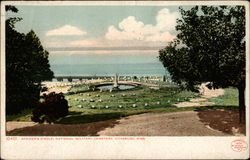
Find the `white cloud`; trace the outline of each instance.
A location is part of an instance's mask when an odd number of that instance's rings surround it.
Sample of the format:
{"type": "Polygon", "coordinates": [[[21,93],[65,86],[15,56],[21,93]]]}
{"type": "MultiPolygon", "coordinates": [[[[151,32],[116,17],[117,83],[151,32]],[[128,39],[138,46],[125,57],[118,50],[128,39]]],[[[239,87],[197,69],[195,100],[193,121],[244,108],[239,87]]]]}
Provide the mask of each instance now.
{"type": "Polygon", "coordinates": [[[176,12],[171,13],[167,8],[163,8],[165,9],[160,10],[157,15],[156,18],[157,23],[156,25],[157,29],[161,31],[174,30],[176,25],[176,20],[178,17],[178,13],[176,12]]]}
{"type": "Polygon", "coordinates": [[[65,47],[69,47],[69,46],[68,42],[63,42],[59,40],[54,40],[50,41],[52,40],[48,40],[43,42],[44,46],[46,46],[46,48],[51,48],[49,47],[56,48],[65,47]]]}
{"type": "Polygon", "coordinates": [[[66,46],[75,47],[102,47],[106,48],[119,47],[150,47],[165,46],[166,44],[165,42],[166,36],[172,39],[171,34],[165,33],[162,34],[164,35],[159,35],[155,34],[151,36],[145,37],[147,38],[143,41],[125,41],[121,39],[119,40],[109,40],[101,38],[97,39],[78,40],[72,41],[67,44],[63,44],[60,46],[64,47],[66,46]]]}
{"type": "Polygon", "coordinates": [[[176,20],[178,17],[178,12],[171,12],[165,8],[160,10],[155,17],[156,25],[150,24],[144,24],[142,21],[138,20],[133,16],[129,16],[121,21],[116,25],[112,25],[108,27],[108,31],[106,32],[105,37],[77,40],[70,40],[65,38],[64,40],[58,40],[58,37],[54,37],[50,35],[81,35],[88,34],[84,31],[83,31],[76,27],[68,25],[63,26],[54,30],[48,31],[46,35],[51,36],[45,43],[47,47],[53,47],[57,48],[64,47],[101,47],[105,48],[120,47],[134,47],[138,46],[147,48],[148,47],[164,46],[175,38],[175,35],[170,32],[174,30],[176,24],[176,20]]]}
{"type": "Polygon", "coordinates": [[[119,23],[117,28],[113,25],[112,25],[108,28],[108,32],[106,33],[105,38],[109,40],[133,40],[159,42],[164,42],[173,40],[176,37],[169,32],[173,30],[174,30],[176,23],[176,19],[178,18],[178,14],[177,12],[173,12],[171,13],[167,8],[163,8],[165,9],[160,10],[157,15],[156,18],[156,25],[148,24],[145,25],[143,22],[136,20],[135,16],[130,16],[126,18],[119,23]]]}
{"type": "Polygon", "coordinates": [[[108,40],[104,38],[98,38],[79,40],[66,40],[68,39],[62,40],[57,39],[59,38],[48,39],[42,43],[47,47],[45,48],[55,48],[74,47],[88,47],[92,48],[99,47],[107,48],[120,47],[157,47],[157,45],[160,49],[161,47],[166,45],[166,40],[165,42],[166,36],[171,36],[171,34],[169,35],[166,33],[165,32],[162,36],[156,34],[146,37],[144,41],[134,41],[114,40],[108,40]],[[162,40],[159,39],[162,38],[162,40]]]}
{"type": "Polygon", "coordinates": [[[76,27],[69,25],[65,25],[61,27],[53,30],[48,31],[46,34],[46,36],[63,36],[78,35],[84,35],[88,33],[85,31],[83,31],[76,27]]]}
{"type": "Polygon", "coordinates": [[[123,54],[136,54],[134,53],[139,54],[157,54],[158,52],[158,50],[88,50],[90,51],[86,50],[82,50],[78,51],[50,51],[50,54],[110,54],[108,55],[113,54],[120,54],[118,55],[123,54]]]}
{"type": "Polygon", "coordinates": [[[71,46],[98,46],[99,44],[99,42],[98,41],[90,40],[76,40],[78,41],[73,41],[69,43],[71,46]]]}
{"type": "Polygon", "coordinates": [[[111,40],[143,40],[144,36],[141,32],[137,32],[131,31],[133,32],[127,31],[121,31],[117,30],[114,26],[110,26],[108,29],[108,33],[104,36],[108,39],[111,40]]]}
{"type": "Polygon", "coordinates": [[[136,20],[134,16],[130,16],[128,17],[119,23],[119,30],[114,26],[113,25],[108,28],[108,32],[106,33],[105,37],[110,40],[143,40],[144,38],[144,30],[146,29],[143,29],[145,26],[143,22],[139,21],[136,20]],[[121,30],[123,31],[120,31],[121,30]]]}
{"type": "Polygon", "coordinates": [[[104,39],[89,39],[85,40],[80,40],[72,41],[68,44],[72,47],[113,47],[122,46],[125,44],[123,43],[118,42],[120,41],[115,41],[115,42],[104,39]]]}
{"type": "Polygon", "coordinates": [[[167,40],[171,41],[172,40],[176,37],[174,36],[168,32],[164,32],[162,33],[157,33],[150,36],[146,37],[145,41],[158,42],[165,42],[167,40]]]}

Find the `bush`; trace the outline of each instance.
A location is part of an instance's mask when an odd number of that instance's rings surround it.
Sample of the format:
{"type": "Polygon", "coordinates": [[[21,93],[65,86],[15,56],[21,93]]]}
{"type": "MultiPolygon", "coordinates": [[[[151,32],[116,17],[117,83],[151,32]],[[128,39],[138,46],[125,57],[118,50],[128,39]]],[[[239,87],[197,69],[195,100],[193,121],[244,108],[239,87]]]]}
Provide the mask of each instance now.
{"type": "Polygon", "coordinates": [[[39,104],[38,107],[33,110],[31,120],[35,122],[42,123],[46,121],[49,123],[53,122],[60,118],[65,116],[68,115],[68,108],[69,108],[67,100],[65,99],[63,94],[61,93],[57,94],[54,92],[50,93],[48,95],[44,94],[44,101],[39,104]]]}
{"type": "Polygon", "coordinates": [[[48,88],[46,87],[41,87],[41,92],[49,91],[48,90],[48,88]]]}
{"type": "Polygon", "coordinates": [[[133,76],[133,80],[134,78],[135,80],[139,78],[137,76],[133,76]]]}

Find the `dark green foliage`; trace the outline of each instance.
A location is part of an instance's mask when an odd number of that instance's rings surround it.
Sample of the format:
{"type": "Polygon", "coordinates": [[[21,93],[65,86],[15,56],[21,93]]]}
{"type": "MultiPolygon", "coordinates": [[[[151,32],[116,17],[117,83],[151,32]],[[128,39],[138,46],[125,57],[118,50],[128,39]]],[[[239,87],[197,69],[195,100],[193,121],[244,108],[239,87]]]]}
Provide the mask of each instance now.
{"type": "Polygon", "coordinates": [[[42,92],[48,91],[48,88],[46,87],[42,87],[41,89],[41,93],[42,92]]]}
{"type": "MultiPolygon", "coordinates": [[[[20,33],[15,30],[14,25],[17,22],[21,20],[21,18],[8,18],[6,21],[6,110],[7,114],[14,114],[19,112],[26,108],[33,108],[37,105],[40,98],[41,82],[45,80],[49,80],[53,78],[53,73],[50,69],[48,58],[49,53],[45,50],[43,48],[38,37],[36,35],[32,30],[26,34],[20,33]]],[[[6,6],[6,11],[19,11],[13,6],[6,6]]]]}
{"type": "Polygon", "coordinates": [[[163,82],[166,82],[166,75],[164,75],[163,78],[163,82]]]}
{"type": "Polygon", "coordinates": [[[220,87],[225,88],[230,86],[238,88],[240,94],[239,98],[244,98],[239,101],[240,108],[245,108],[244,100],[245,80],[245,61],[246,63],[245,54],[245,6],[221,6],[217,7],[209,6],[202,6],[200,7],[196,6],[188,10],[180,8],[180,12],[183,18],[177,20],[176,30],[178,31],[177,39],[172,42],[165,48],[159,51],[159,59],[167,69],[175,82],[191,90],[196,90],[196,86],[204,82],[209,82],[208,87],[213,88],[218,88],[220,87]]]}
{"type": "Polygon", "coordinates": [[[15,13],[19,12],[18,11],[18,10],[15,6],[7,5],[5,7],[6,12],[7,11],[11,11],[15,13]]]}
{"type": "Polygon", "coordinates": [[[54,92],[44,95],[44,102],[40,103],[33,111],[33,116],[31,117],[32,121],[40,123],[42,123],[46,121],[50,123],[56,121],[57,119],[65,116],[68,115],[68,108],[69,108],[67,100],[64,97],[62,93],[58,94],[57,94],[54,92]]]}

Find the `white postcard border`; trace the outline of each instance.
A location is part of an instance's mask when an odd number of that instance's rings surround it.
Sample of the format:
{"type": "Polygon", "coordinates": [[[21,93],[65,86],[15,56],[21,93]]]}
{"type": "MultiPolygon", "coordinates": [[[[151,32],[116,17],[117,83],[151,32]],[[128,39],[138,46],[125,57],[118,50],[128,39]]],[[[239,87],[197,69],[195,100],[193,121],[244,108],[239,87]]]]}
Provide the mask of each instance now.
{"type": "Polygon", "coordinates": [[[136,2],[132,1],[111,1],[107,2],[103,1],[77,1],[73,2],[65,1],[7,1],[1,3],[1,84],[1,158],[8,159],[80,159],[88,159],[92,158],[99,159],[117,159],[121,158],[132,159],[175,159],[179,158],[184,159],[198,159],[202,158],[219,159],[244,159],[249,157],[249,108],[250,102],[248,97],[250,97],[249,90],[250,89],[249,84],[250,83],[249,74],[249,18],[246,22],[246,61],[247,65],[246,74],[246,105],[247,121],[246,128],[247,132],[246,136],[212,137],[208,136],[200,137],[187,136],[181,137],[144,137],[146,140],[116,140],[120,137],[112,137],[112,140],[102,140],[95,140],[95,136],[90,140],[76,140],[75,137],[67,137],[74,140],[60,140],[61,137],[46,137],[55,139],[51,140],[41,140],[43,137],[38,137],[34,136],[24,137],[19,136],[16,140],[12,140],[11,137],[5,135],[5,45],[5,34],[4,5],[8,4],[17,5],[101,5],[119,5],[136,6],[151,5],[155,6],[174,5],[244,5],[246,8],[246,17],[249,17],[249,3],[245,1],[179,1],[140,1],[136,2]],[[246,151],[238,152],[233,151],[231,147],[231,142],[238,139],[242,140],[248,143],[248,148],[246,151]],[[39,138],[39,140],[35,140],[35,138],[39,138]],[[31,138],[28,141],[27,138],[31,138]]]}

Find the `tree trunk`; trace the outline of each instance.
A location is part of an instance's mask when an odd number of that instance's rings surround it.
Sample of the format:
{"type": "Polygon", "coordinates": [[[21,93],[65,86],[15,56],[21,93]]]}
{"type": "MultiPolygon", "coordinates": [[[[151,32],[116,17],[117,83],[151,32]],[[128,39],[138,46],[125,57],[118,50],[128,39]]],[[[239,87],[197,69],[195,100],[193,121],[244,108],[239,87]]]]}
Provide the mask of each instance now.
{"type": "Polygon", "coordinates": [[[239,98],[238,96],[239,100],[239,122],[244,124],[246,119],[245,110],[246,109],[245,104],[245,87],[241,86],[239,88],[238,86],[239,98]]]}

